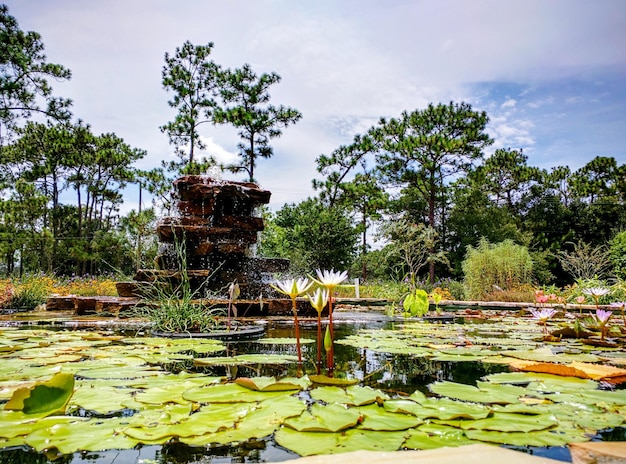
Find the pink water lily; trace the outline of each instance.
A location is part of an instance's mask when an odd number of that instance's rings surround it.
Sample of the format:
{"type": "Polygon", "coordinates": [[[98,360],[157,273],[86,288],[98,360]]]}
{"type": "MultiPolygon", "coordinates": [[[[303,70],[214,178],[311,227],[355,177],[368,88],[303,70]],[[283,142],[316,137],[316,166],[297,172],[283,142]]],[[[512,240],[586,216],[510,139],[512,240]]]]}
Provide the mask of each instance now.
{"type": "Polygon", "coordinates": [[[606,333],[609,320],[612,315],[612,311],[608,310],[597,309],[596,311],[595,318],[601,330],[601,339],[604,340],[606,333]]]}
{"type": "Polygon", "coordinates": [[[556,314],[557,310],[550,308],[543,308],[539,309],[532,309],[531,312],[534,318],[538,319],[541,324],[543,324],[544,330],[544,334],[547,334],[547,321],[556,314]]]}

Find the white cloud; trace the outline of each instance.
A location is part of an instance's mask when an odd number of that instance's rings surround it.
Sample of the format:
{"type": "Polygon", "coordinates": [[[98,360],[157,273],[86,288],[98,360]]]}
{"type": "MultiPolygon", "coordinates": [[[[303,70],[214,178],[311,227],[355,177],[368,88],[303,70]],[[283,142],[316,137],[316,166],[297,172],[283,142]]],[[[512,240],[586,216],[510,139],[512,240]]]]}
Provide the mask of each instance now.
{"type": "MultiPolygon", "coordinates": [[[[174,152],[158,128],[172,118],[173,110],[166,105],[169,96],[161,86],[163,56],[187,40],[197,44],[216,43],[211,57],[225,67],[239,67],[248,62],[257,73],[276,71],[283,80],[270,91],[273,103],[291,106],[302,112],[304,118],[272,143],[276,155],[270,160],[259,160],[256,176],[265,188],[282,193],[273,197],[298,199],[310,193],[310,179],[316,176],[315,158],[351,141],[355,134],[363,133],[381,117],[395,117],[434,102],[479,101],[477,108],[489,110],[491,135],[500,146],[521,147],[534,146],[536,153],[549,146],[549,132],[567,133],[568,127],[557,126],[567,119],[556,117],[564,99],[544,90],[569,79],[593,76],[595,82],[606,82],[607,69],[618,76],[611,82],[623,82],[626,66],[623,45],[626,41],[626,3],[622,0],[507,0],[482,0],[469,3],[465,0],[380,2],[368,0],[300,0],[242,0],[238,2],[187,0],[174,5],[166,0],[103,0],[96,2],[21,0],[4,0],[22,29],[40,32],[49,61],[61,63],[73,71],[72,81],[53,84],[55,93],[74,99],[74,115],[92,125],[95,132],[114,132],[130,144],[149,151],[144,164],[156,166],[174,152]],[[522,92],[476,95],[476,84],[515,83],[522,92]]],[[[236,157],[237,132],[206,125],[201,132],[211,146],[207,151],[228,161],[236,157]]],[[[616,129],[609,138],[586,135],[598,145],[597,151],[623,158],[626,134],[616,129]]],[[[606,88],[608,101],[626,108],[625,94],[615,95],[615,88],[606,88]]],[[[569,130],[573,146],[581,131],[569,130]]],[[[590,99],[578,106],[601,104],[590,99]]],[[[613,125],[622,120],[611,114],[613,125]]],[[[580,95],[575,88],[568,95],[580,95]]]]}

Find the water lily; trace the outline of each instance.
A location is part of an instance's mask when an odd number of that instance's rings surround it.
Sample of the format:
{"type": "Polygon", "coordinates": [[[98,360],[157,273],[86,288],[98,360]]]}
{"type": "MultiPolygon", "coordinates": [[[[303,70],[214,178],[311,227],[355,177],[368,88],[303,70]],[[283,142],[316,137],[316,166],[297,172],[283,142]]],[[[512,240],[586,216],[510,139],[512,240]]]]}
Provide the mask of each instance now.
{"type": "Polygon", "coordinates": [[[297,307],[296,298],[301,295],[307,292],[314,283],[305,278],[300,278],[296,279],[287,279],[283,281],[276,281],[275,284],[270,284],[270,286],[279,292],[288,296],[289,296],[292,301],[292,309],[294,316],[296,343],[298,359],[299,364],[301,365],[302,361],[298,319],[297,314],[297,307]]]}
{"type": "MultiPolygon", "coordinates": [[[[586,295],[591,296],[594,300],[597,310],[599,307],[599,300],[601,297],[610,293],[610,289],[602,287],[593,287],[587,288],[582,290],[582,293],[586,295]]],[[[581,310],[582,313],[582,307],[581,310]]]]}
{"type": "Polygon", "coordinates": [[[623,319],[624,325],[626,325],[626,319],[625,315],[626,301],[623,301],[619,302],[612,302],[610,306],[615,308],[621,310],[622,317],[623,319]]]}
{"type": "Polygon", "coordinates": [[[313,280],[328,291],[329,297],[329,305],[328,328],[331,346],[330,350],[328,352],[328,368],[330,374],[334,368],[334,352],[332,342],[334,338],[332,316],[332,309],[333,293],[336,287],[346,280],[348,277],[347,271],[338,272],[333,270],[323,270],[317,269],[316,272],[318,278],[313,280]]]}
{"type": "Polygon", "coordinates": [[[550,308],[542,308],[540,309],[532,309],[531,312],[534,318],[538,319],[540,323],[544,325],[544,334],[547,334],[547,321],[556,314],[557,310],[550,308]]]}
{"type": "Polygon", "coordinates": [[[601,339],[604,340],[607,329],[608,323],[612,315],[612,311],[608,310],[597,309],[596,312],[595,318],[601,330],[601,339]]]}
{"type": "Polygon", "coordinates": [[[315,309],[318,314],[317,325],[317,373],[320,374],[321,372],[321,347],[322,343],[321,324],[321,315],[324,309],[329,301],[329,294],[327,290],[322,290],[321,288],[317,288],[313,294],[308,294],[307,296],[310,302],[311,306],[315,309]]]}
{"type": "Polygon", "coordinates": [[[546,303],[549,299],[549,296],[544,294],[543,290],[537,290],[539,291],[535,291],[535,299],[537,303],[542,304],[546,303]]]}

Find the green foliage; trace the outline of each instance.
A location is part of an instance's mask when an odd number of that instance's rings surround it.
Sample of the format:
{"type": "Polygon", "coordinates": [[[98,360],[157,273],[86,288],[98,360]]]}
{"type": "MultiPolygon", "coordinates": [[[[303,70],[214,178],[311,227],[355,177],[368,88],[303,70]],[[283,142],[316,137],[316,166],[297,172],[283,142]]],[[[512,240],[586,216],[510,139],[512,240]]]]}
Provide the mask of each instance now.
{"type": "Polygon", "coordinates": [[[215,114],[215,122],[220,123],[228,123],[235,127],[241,140],[239,146],[242,165],[227,167],[234,171],[243,170],[247,172],[250,182],[254,181],[254,171],[257,158],[270,158],[273,153],[272,147],[268,144],[271,139],[279,137],[282,133],[281,129],[295,123],[301,119],[302,114],[295,109],[283,106],[275,106],[268,103],[270,99],[269,88],[273,85],[279,83],[281,79],[277,73],[264,73],[258,76],[251,68],[249,64],[244,64],[241,69],[225,70],[221,75],[220,93],[225,107],[216,109],[215,114]]]}
{"type": "Polygon", "coordinates": [[[420,289],[416,289],[407,295],[406,295],[403,301],[404,316],[409,317],[422,316],[428,312],[429,306],[428,294],[424,290],[420,289]]]}
{"type": "Polygon", "coordinates": [[[66,120],[70,118],[69,107],[72,101],[54,97],[49,81],[53,80],[58,81],[70,79],[71,71],[58,64],[48,63],[44,51],[44,46],[40,34],[31,31],[25,32],[20,29],[16,19],[10,15],[6,5],[0,5],[0,126],[4,126],[3,134],[6,138],[6,129],[12,130],[21,118],[29,118],[33,112],[60,120],[66,120]],[[39,106],[41,96],[45,102],[45,106],[39,106]]]}
{"type": "Polygon", "coordinates": [[[10,305],[15,308],[32,309],[46,302],[47,298],[53,291],[54,282],[51,278],[41,275],[28,275],[19,280],[15,285],[15,291],[10,305]]]}
{"type": "Polygon", "coordinates": [[[476,248],[468,247],[466,258],[463,263],[463,268],[468,297],[472,299],[481,300],[497,286],[501,290],[510,290],[531,283],[533,264],[528,249],[509,240],[496,244],[492,244],[483,239],[476,248]]]}
{"type": "Polygon", "coordinates": [[[349,268],[354,256],[358,231],[352,224],[345,211],[339,208],[326,208],[318,199],[308,199],[299,204],[287,204],[266,222],[266,230],[262,232],[258,251],[260,255],[267,257],[282,257],[290,259],[290,269],[295,274],[308,274],[313,272],[317,269],[344,269],[349,268]]]}
{"type": "Polygon", "coordinates": [[[165,52],[165,65],[162,70],[162,85],[167,90],[173,92],[173,97],[168,103],[170,107],[175,108],[179,111],[174,119],[161,127],[161,131],[167,134],[170,142],[176,149],[176,153],[182,161],[178,164],[174,163],[170,166],[170,170],[182,169],[187,164],[192,165],[197,161],[194,157],[196,149],[202,149],[206,148],[202,142],[198,130],[198,126],[206,122],[211,122],[216,104],[217,91],[220,80],[220,66],[208,59],[213,47],[211,41],[206,45],[194,45],[187,40],[181,47],[177,47],[173,56],[165,52]]]}
{"type": "Polygon", "coordinates": [[[187,270],[185,242],[175,242],[175,250],[180,267],[178,273],[180,277],[179,283],[175,285],[168,279],[163,280],[158,279],[151,283],[146,290],[149,297],[143,306],[138,309],[140,315],[150,320],[153,324],[153,329],[158,332],[173,333],[208,332],[217,328],[219,324],[219,315],[224,314],[224,309],[215,307],[200,298],[200,290],[192,290],[187,270]]]}
{"type": "Polygon", "coordinates": [[[618,277],[622,279],[626,279],[626,231],[623,231],[616,234],[610,242],[609,245],[609,259],[613,267],[613,273],[618,277]]]}
{"type": "Polygon", "coordinates": [[[397,218],[381,224],[378,234],[389,242],[384,249],[386,256],[387,262],[392,263],[392,269],[398,275],[409,275],[412,283],[421,269],[427,264],[437,262],[447,262],[444,252],[434,252],[437,241],[437,235],[434,228],[412,223],[404,218],[397,218]]]}

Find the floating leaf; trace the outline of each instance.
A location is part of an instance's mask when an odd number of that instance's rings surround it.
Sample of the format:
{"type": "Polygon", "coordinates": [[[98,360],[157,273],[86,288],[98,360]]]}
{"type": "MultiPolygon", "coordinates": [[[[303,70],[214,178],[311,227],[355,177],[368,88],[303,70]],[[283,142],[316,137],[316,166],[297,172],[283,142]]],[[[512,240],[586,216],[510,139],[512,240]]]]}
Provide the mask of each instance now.
{"type": "Polygon", "coordinates": [[[428,418],[445,420],[460,419],[480,419],[485,418],[490,414],[491,410],[482,404],[470,403],[456,401],[446,398],[436,399],[432,398],[425,401],[421,404],[408,400],[395,400],[385,401],[384,405],[385,409],[391,412],[396,412],[414,415],[422,419],[428,419],[428,418]]]}
{"type": "Polygon", "coordinates": [[[590,437],[580,430],[568,429],[570,430],[553,430],[533,432],[502,432],[482,430],[466,430],[466,435],[469,439],[514,446],[535,446],[539,447],[550,446],[565,446],[570,443],[589,441],[590,437]]]}
{"type": "Polygon", "coordinates": [[[275,433],[275,439],[278,444],[302,456],[306,456],[318,454],[332,454],[363,450],[368,451],[396,451],[401,447],[407,432],[386,432],[359,430],[349,430],[344,433],[299,432],[286,428],[282,428],[275,433]]]}
{"type": "Polygon", "coordinates": [[[325,406],[315,402],[311,407],[311,411],[305,411],[301,416],[287,419],[284,425],[301,432],[335,432],[347,429],[356,425],[359,421],[361,417],[359,411],[347,408],[338,404],[329,404],[325,406]]]}
{"type": "Polygon", "coordinates": [[[388,398],[388,396],[380,391],[369,387],[353,386],[349,386],[345,389],[334,386],[327,386],[314,389],[310,393],[312,398],[328,403],[336,403],[354,406],[359,406],[373,403],[388,398]]]}
{"type": "Polygon", "coordinates": [[[267,364],[286,364],[296,362],[298,361],[297,356],[291,355],[261,354],[249,354],[247,355],[241,355],[226,357],[198,358],[194,358],[194,365],[199,366],[233,365],[267,364]]]}
{"type": "Polygon", "coordinates": [[[359,379],[346,379],[333,377],[329,377],[325,375],[310,375],[309,378],[313,383],[324,385],[347,386],[351,385],[355,385],[359,383],[359,379]]]}
{"type": "Polygon", "coordinates": [[[20,388],[16,390],[11,398],[5,405],[5,410],[11,410],[22,411],[26,414],[37,414],[39,413],[50,414],[64,410],[73,393],[74,385],[74,375],[63,373],[58,373],[53,378],[46,382],[40,382],[28,387],[20,388]]]}
{"type": "Polygon", "coordinates": [[[386,410],[382,407],[377,405],[369,405],[358,409],[363,418],[362,422],[359,426],[360,429],[368,430],[387,431],[398,431],[412,428],[424,422],[413,415],[408,415],[400,413],[393,413],[386,410]]]}
{"type": "MultiPolygon", "coordinates": [[[[255,341],[255,343],[261,344],[280,345],[290,345],[295,346],[297,339],[289,337],[277,337],[273,338],[262,338],[255,341]]],[[[316,343],[314,339],[305,338],[301,338],[300,341],[301,344],[309,344],[316,343]]]]}
{"type": "Polygon", "coordinates": [[[493,430],[503,432],[529,432],[550,429],[558,425],[558,420],[554,415],[548,414],[533,415],[531,416],[522,414],[506,413],[495,413],[492,417],[471,421],[464,421],[460,423],[460,427],[465,430],[493,430]]]}
{"type": "Polygon", "coordinates": [[[264,392],[254,391],[239,385],[232,383],[229,384],[192,388],[184,392],[182,396],[185,400],[201,403],[225,403],[248,402],[253,402],[262,401],[279,396],[288,395],[290,392],[274,391],[264,392]]]}
{"type": "Polygon", "coordinates": [[[89,411],[93,411],[99,414],[108,414],[125,409],[124,403],[132,400],[132,395],[137,391],[133,389],[124,389],[105,386],[99,386],[95,388],[82,387],[76,390],[69,404],[77,406],[89,411]]]}
{"type": "Polygon", "coordinates": [[[486,384],[480,388],[453,382],[444,381],[432,383],[428,388],[434,393],[456,399],[478,403],[495,403],[499,404],[514,403],[518,402],[520,396],[524,393],[524,389],[519,389],[516,387],[501,385],[490,385],[486,384]]]}
{"type": "Polygon", "coordinates": [[[181,437],[180,441],[192,446],[205,446],[211,444],[226,445],[235,442],[243,442],[255,438],[261,438],[270,435],[276,431],[285,420],[290,417],[299,416],[306,408],[306,402],[292,396],[284,396],[260,402],[257,407],[251,410],[237,423],[236,428],[221,430],[217,432],[193,437],[181,437]]]}
{"type": "Polygon", "coordinates": [[[434,449],[442,447],[456,447],[476,443],[476,441],[468,439],[462,431],[453,427],[437,426],[441,429],[447,429],[446,433],[435,434],[429,431],[418,429],[408,431],[408,436],[402,446],[409,449],[419,449],[421,450],[434,449]]]}
{"type": "Polygon", "coordinates": [[[580,378],[598,380],[608,380],[626,377],[626,370],[611,366],[578,362],[573,362],[567,365],[554,363],[523,361],[514,361],[510,363],[511,367],[524,371],[536,372],[553,374],[563,376],[579,377],[580,378]]]}
{"type": "Polygon", "coordinates": [[[137,445],[138,441],[120,432],[126,425],[126,420],[122,418],[114,418],[112,419],[102,419],[86,421],[76,420],[72,422],[59,423],[48,427],[38,429],[25,437],[25,443],[32,447],[39,452],[53,448],[58,450],[62,454],[70,454],[81,450],[88,451],[100,451],[108,449],[131,449],[137,445]]]}
{"type": "Polygon", "coordinates": [[[234,379],[237,384],[255,391],[296,391],[308,388],[311,384],[310,380],[306,377],[298,378],[284,378],[280,380],[277,380],[273,377],[267,377],[243,378],[234,379]]]}

